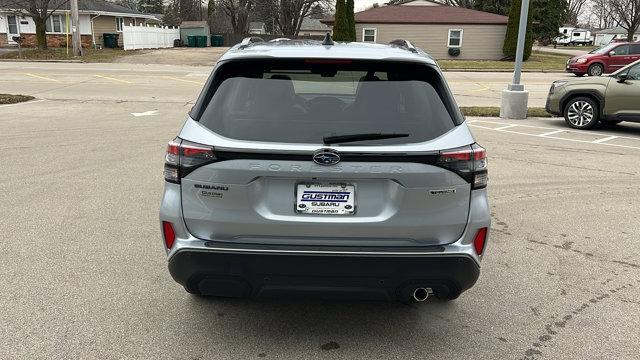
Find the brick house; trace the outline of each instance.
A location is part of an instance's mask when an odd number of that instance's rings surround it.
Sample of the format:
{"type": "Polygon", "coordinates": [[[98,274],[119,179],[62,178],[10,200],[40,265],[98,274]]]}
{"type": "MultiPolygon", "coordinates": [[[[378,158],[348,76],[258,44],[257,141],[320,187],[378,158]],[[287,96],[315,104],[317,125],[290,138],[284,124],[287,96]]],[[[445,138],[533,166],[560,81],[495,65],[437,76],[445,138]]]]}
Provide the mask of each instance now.
{"type": "MultiPolygon", "coordinates": [[[[146,14],[103,0],[78,0],[79,10],[79,24],[82,47],[90,47],[94,45],[104,46],[103,33],[121,33],[123,25],[159,24],[160,20],[152,14],[146,14]]],[[[13,36],[21,36],[23,40],[23,46],[32,47],[37,46],[35,24],[32,18],[13,8],[14,2],[10,0],[0,0],[0,46],[14,43],[13,36]]],[[[67,34],[71,39],[71,22],[70,5],[68,1],[55,11],[47,20],[46,29],[48,47],[64,47],[67,43],[67,34]]],[[[60,0],[53,0],[48,4],[51,9],[57,8],[60,0]]],[[[122,46],[122,34],[117,42],[122,46]]]]}

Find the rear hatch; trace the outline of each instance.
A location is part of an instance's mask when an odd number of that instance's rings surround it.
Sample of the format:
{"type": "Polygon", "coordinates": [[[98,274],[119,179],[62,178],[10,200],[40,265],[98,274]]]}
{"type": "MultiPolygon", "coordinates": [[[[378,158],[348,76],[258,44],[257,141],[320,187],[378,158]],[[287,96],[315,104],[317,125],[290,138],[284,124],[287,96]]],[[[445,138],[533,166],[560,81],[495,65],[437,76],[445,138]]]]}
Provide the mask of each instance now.
{"type": "Polygon", "coordinates": [[[209,82],[175,144],[180,154],[179,167],[184,221],[191,234],[201,239],[235,243],[304,245],[409,247],[451,243],[459,239],[466,227],[473,176],[469,168],[480,153],[458,112],[439,71],[433,66],[413,63],[332,61],[310,59],[279,61],[270,60],[236,61],[219,66],[209,82]]]}

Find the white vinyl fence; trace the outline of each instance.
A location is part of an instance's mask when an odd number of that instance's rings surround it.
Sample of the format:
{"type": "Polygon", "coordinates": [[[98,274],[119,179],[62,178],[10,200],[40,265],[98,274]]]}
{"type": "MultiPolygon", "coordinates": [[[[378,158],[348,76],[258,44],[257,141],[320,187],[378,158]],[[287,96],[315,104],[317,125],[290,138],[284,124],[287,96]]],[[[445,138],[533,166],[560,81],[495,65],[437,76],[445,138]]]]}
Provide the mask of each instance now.
{"type": "Polygon", "coordinates": [[[180,39],[180,29],[172,27],[162,27],[143,25],[134,26],[130,24],[129,26],[123,26],[123,31],[122,33],[124,50],[144,49],[165,48],[173,47],[173,43],[175,39],[180,39]]]}

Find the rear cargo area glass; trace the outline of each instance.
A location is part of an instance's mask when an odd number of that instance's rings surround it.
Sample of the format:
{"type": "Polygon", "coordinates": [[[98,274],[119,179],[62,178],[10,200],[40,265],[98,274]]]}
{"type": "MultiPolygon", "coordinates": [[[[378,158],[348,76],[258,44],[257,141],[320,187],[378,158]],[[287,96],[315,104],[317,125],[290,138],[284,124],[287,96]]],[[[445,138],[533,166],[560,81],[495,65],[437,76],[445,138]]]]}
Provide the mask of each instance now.
{"type": "Polygon", "coordinates": [[[300,59],[281,61],[265,60],[233,61],[219,66],[192,112],[192,117],[213,132],[231,139],[266,142],[299,143],[322,143],[323,137],[330,136],[369,133],[393,133],[408,134],[408,137],[390,139],[361,141],[353,144],[380,145],[421,142],[431,140],[449,131],[459,123],[453,102],[439,72],[427,65],[407,63],[300,59]]]}

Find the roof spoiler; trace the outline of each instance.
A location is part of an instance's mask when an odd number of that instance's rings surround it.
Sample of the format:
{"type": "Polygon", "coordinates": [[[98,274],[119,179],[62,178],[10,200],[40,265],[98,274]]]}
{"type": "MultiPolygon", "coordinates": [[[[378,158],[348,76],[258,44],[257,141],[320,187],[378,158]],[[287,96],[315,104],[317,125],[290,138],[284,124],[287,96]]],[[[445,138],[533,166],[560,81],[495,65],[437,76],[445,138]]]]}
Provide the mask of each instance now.
{"type": "Polygon", "coordinates": [[[265,42],[265,40],[260,37],[254,36],[252,37],[248,37],[243,39],[240,44],[239,49],[242,49],[254,43],[263,42],[265,42]]]}
{"type": "Polygon", "coordinates": [[[408,40],[402,39],[396,39],[389,42],[389,45],[399,47],[412,52],[417,53],[418,53],[418,49],[410,42],[408,40]]]}

